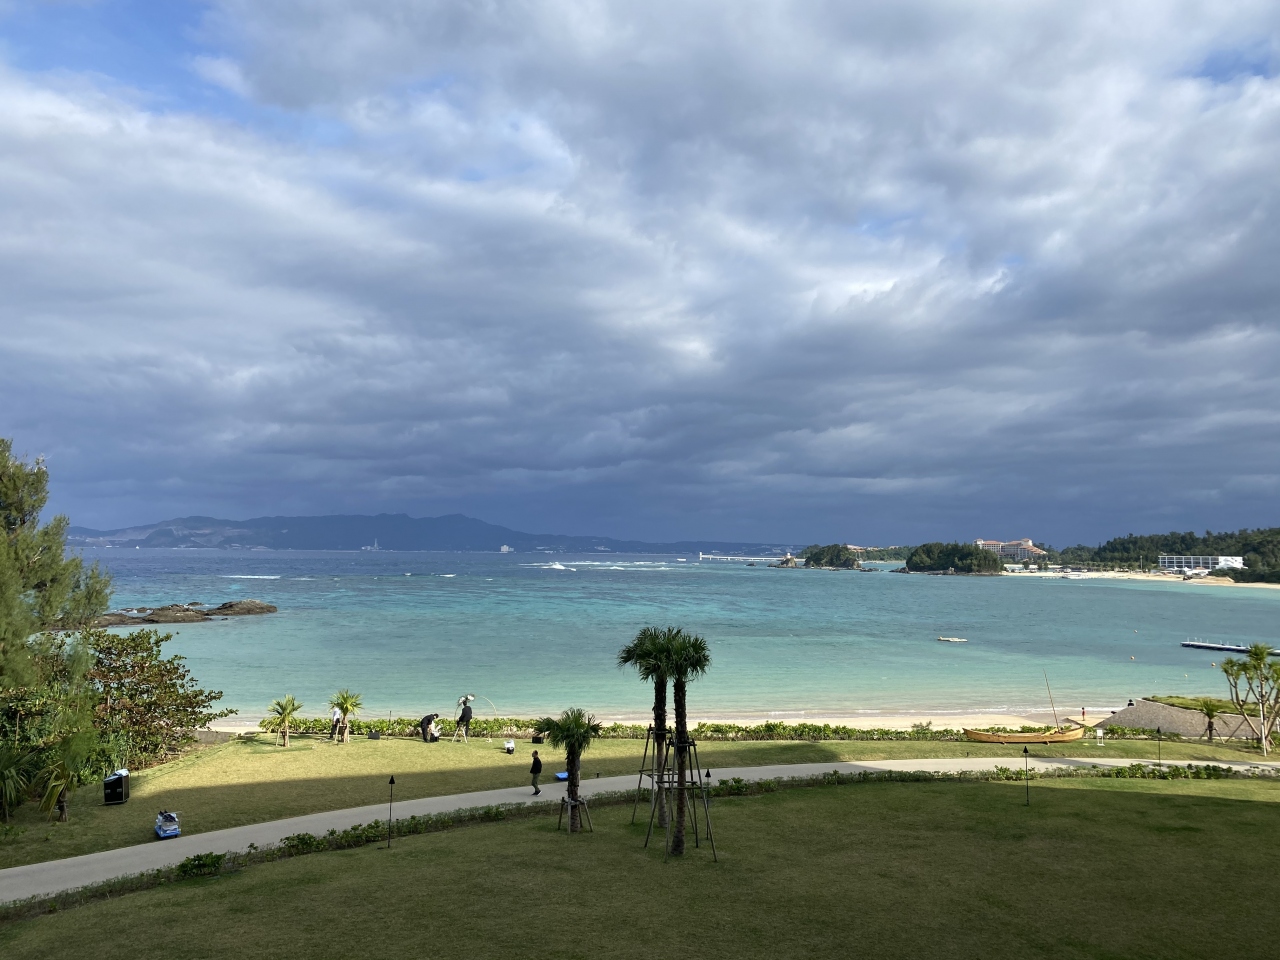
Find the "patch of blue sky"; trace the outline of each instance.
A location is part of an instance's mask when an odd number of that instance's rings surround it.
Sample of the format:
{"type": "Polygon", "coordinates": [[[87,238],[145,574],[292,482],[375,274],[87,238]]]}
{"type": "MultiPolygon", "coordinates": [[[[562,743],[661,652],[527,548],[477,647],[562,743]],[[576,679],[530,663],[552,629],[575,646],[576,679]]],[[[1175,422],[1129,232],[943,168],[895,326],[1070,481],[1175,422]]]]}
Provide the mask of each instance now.
{"type": "Polygon", "coordinates": [[[25,72],[64,72],[95,74],[112,78],[119,84],[141,90],[180,96],[200,86],[190,72],[190,59],[201,51],[196,39],[204,6],[187,0],[84,0],[80,2],[29,3],[10,8],[0,19],[0,42],[4,57],[13,66],[25,72]]]}
{"type": "Polygon", "coordinates": [[[1254,77],[1269,79],[1275,76],[1278,58],[1271,42],[1265,39],[1259,39],[1253,43],[1212,51],[1191,71],[1192,75],[1220,84],[1227,84],[1254,77]]]}
{"type": "Polygon", "coordinates": [[[229,121],[274,139],[321,147],[339,146],[352,141],[350,127],[336,118],[312,112],[297,113],[253,100],[200,76],[194,65],[198,57],[217,57],[223,52],[210,49],[203,40],[202,21],[207,5],[193,0],[72,0],[54,3],[33,3],[11,8],[0,19],[0,56],[9,66],[24,73],[81,76],[128,99],[152,113],[179,112],[229,121]]]}

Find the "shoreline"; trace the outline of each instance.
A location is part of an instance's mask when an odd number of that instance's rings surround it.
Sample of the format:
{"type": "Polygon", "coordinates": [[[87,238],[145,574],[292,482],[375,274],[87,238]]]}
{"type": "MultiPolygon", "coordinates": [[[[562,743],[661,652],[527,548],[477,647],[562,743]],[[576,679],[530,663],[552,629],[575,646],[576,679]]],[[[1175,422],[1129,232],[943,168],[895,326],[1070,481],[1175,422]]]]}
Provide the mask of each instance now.
{"type": "MultiPolygon", "coordinates": [[[[790,712],[756,713],[715,713],[690,716],[689,723],[691,728],[700,723],[722,723],[752,726],[770,722],[778,722],[793,725],[801,723],[850,727],[856,729],[908,730],[917,723],[930,723],[934,729],[960,729],[965,728],[1039,726],[1053,723],[1055,718],[1051,711],[1029,711],[1017,714],[1004,712],[956,712],[936,710],[915,712],[897,712],[883,715],[865,711],[856,715],[794,713],[790,712]]],[[[220,732],[243,733],[258,730],[259,716],[240,715],[215,721],[208,729],[220,732]]],[[[652,714],[624,713],[601,713],[596,716],[606,726],[615,723],[648,723],[652,714]]],[[[1088,708],[1087,719],[1094,721],[1105,718],[1124,705],[1111,707],[1088,708]]],[[[1058,720],[1074,719],[1070,712],[1059,712],[1058,720]]],[[[535,719],[514,716],[510,719],[535,719]]]]}
{"type": "Polygon", "coordinates": [[[1102,579],[1113,580],[1140,580],[1144,581],[1183,584],[1201,584],[1224,587],[1280,589],[1280,584],[1270,583],[1238,583],[1226,577],[1198,577],[1188,580],[1179,575],[1158,573],[1145,573],[1130,571],[1093,571],[1068,575],[1055,571],[1007,572],[997,575],[1021,579],[1055,579],[1088,580],[1102,579]]]}

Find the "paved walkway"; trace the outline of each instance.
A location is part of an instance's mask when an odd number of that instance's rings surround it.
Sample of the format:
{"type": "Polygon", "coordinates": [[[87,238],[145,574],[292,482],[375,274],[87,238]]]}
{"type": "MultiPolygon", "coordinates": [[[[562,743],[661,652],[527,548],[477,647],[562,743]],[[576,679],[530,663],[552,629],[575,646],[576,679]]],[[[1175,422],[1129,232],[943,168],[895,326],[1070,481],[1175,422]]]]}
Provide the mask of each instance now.
{"type": "MultiPolygon", "coordinates": [[[[184,836],[177,838],[0,870],[0,903],[56,893],[125,876],[171,866],[196,853],[245,851],[252,844],[262,848],[297,833],[320,834],[386,818],[388,806],[381,804],[326,812],[184,836]]],[[[927,771],[944,773],[993,769],[996,765],[1019,766],[1017,758],[960,758],[952,759],[813,763],[713,769],[713,781],[738,777],[748,780],[811,776],[836,770],[846,774],[864,771],[927,771]]],[[[534,801],[528,786],[396,801],[393,815],[398,819],[498,804],[524,804],[534,801]]],[[[1124,766],[1134,761],[1104,758],[1032,759],[1029,766],[1040,771],[1073,766],[1124,766]]],[[[583,796],[635,788],[636,775],[586,779],[580,786],[583,796]]],[[[552,780],[538,801],[556,801],[564,796],[564,785],[552,780]]],[[[1248,764],[1229,764],[1238,770],[1248,769],[1248,764]]],[[[1275,770],[1278,764],[1256,764],[1275,770]]]]}

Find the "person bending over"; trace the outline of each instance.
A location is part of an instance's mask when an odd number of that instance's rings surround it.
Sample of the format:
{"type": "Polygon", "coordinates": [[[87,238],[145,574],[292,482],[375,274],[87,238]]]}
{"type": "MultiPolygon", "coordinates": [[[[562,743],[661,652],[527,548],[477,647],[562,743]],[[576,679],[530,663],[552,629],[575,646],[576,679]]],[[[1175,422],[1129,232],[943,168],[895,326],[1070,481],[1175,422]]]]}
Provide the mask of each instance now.
{"type": "Polygon", "coordinates": [[[337,731],[342,721],[342,714],[339,708],[335,706],[332,711],[331,718],[332,722],[329,737],[330,740],[334,740],[337,731]]]}

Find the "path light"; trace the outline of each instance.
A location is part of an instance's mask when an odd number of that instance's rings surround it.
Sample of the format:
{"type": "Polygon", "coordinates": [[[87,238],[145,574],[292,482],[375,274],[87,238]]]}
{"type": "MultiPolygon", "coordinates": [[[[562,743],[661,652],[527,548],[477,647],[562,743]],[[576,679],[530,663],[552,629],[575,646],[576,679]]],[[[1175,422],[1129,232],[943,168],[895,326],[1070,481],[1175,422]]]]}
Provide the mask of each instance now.
{"type": "Polygon", "coordinates": [[[1162,732],[1160,727],[1157,727],[1156,731],[1157,735],[1158,757],[1158,766],[1162,766],[1162,752],[1161,748],[1162,742],[1162,732]]]}
{"type": "Polygon", "coordinates": [[[390,795],[389,798],[388,823],[388,841],[387,848],[390,849],[392,836],[392,808],[394,793],[395,778],[393,774],[389,780],[390,795]]]}
{"type": "Polygon", "coordinates": [[[1024,753],[1024,779],[1026,786],[1026,805],[1029,806],[1030,797],[1029,790],[1029,748],[1024,746],[1023,755],[1024,753]]]}

